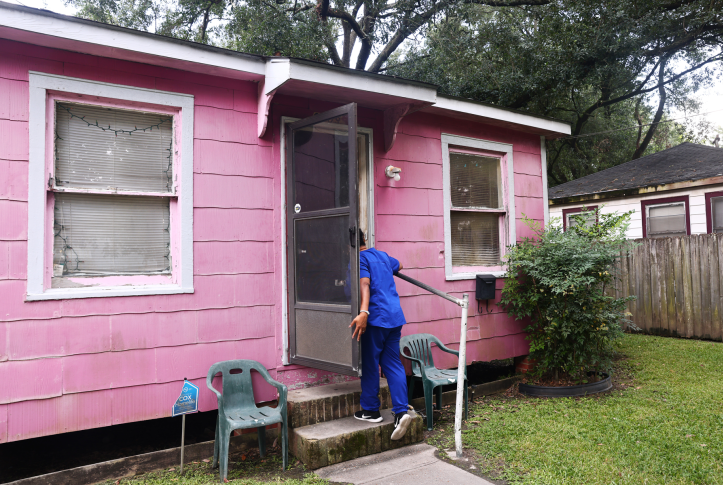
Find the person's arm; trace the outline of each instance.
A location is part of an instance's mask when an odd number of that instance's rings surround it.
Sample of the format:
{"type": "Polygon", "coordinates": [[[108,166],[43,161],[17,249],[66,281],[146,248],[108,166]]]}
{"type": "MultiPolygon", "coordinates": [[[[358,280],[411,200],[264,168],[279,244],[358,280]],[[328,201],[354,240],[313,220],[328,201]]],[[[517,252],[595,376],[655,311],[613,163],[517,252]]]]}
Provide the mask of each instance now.
{"type": "Polygon", "coordinates": [[[360,312],[358,316],[354,319],[350,325],[350,328],[355,326],[352,338],[357,338],[358,342],[361,338],[361,335],[366,331],[368,316],[367,312],[369,307],[370,295],[370,277],[360,278],[360,289],[361,297],[360,312]]]}
{"type": "Polygon", "coordinates": [[[391,265],[392,272],[396,275],[396,273],[403,269],[403,266],[401,262],[395,258],[388,256],[389,257],[389,261],[391,265]]]}

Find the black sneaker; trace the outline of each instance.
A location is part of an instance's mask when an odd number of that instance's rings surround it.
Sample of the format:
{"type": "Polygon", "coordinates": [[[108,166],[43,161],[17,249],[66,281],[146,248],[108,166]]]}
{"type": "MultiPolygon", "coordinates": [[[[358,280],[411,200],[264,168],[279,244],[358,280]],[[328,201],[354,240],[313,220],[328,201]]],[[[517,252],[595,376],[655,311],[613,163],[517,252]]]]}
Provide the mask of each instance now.
{"type": "Polygon", "coordinates": [[[367,411],[362,409],[354,414],[354,418],[364,421],[377,423],[382,421],[383,419],[379,411],[367,411]]]}
{"type": "Polygon", "coordinates": [[[403,438],[412,421],[412,417],[404,411],[403,413],[395,414],[394,418],[394,430],[391,436],[391,440],[399,440],[403,438]]]}

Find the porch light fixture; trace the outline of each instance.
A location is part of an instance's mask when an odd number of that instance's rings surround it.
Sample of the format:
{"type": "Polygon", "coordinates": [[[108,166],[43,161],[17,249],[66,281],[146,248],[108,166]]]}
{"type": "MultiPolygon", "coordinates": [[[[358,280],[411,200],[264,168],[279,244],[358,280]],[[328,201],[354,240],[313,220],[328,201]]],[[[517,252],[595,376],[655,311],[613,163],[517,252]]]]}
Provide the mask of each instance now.
{"type": "Polygon", "coordinates": [[[386,167],[385,171],[385,175],[389,178],[393,178],[395,181],[399,181],[400,179],[401,168],[396,167],[389,165],[391,166],[386,167]]]}

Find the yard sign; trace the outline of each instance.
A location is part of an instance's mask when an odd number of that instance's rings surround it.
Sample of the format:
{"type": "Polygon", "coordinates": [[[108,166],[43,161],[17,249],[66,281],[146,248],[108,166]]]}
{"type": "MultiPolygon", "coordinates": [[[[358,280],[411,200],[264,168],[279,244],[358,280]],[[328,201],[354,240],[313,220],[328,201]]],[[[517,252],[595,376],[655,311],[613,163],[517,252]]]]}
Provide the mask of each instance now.
{"type": "Polygon", "coordinates": [[[189,413],[196,412],[198,411],[198,398],[199,388],[190,382],[185,381],[180,395],[173,406],[172,412],[172,416],[176,416],[189,413]]]}

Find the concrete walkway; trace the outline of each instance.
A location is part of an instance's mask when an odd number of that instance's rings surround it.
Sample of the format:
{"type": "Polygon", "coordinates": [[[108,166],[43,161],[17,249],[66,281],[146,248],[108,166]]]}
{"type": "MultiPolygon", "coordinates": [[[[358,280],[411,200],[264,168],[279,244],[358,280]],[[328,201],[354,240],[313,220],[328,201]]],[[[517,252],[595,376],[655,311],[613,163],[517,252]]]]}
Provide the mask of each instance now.
{"type": "Polygon", "coordinates": [[[315,471],[321,477],[335,482],[370,485],[376,484],[393,485],[458,484],[481,485],[494,485],[487,481],[439,459],[434,456],[435,448],[423,443],[360,458],[319,469],[315,471]]]}

